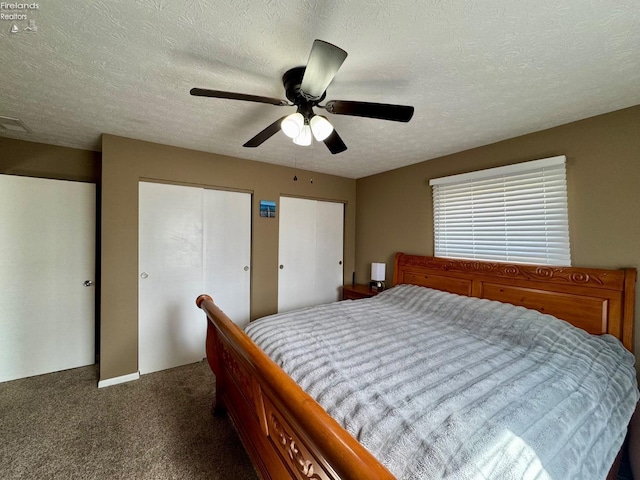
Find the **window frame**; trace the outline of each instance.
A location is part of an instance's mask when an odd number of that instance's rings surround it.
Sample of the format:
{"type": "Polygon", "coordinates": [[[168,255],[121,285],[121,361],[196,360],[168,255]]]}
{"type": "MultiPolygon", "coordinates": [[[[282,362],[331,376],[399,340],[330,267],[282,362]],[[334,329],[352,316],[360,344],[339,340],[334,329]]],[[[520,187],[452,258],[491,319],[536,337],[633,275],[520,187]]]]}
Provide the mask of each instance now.
{"type": "Polygon", "coordinates": [[[571,266],[571,258],[568,213],[568,195],[566,181],[566,156],[558,156],[432,179],[428,183],[432,187],[434,234],[434,256],[471,260],[496,261],[512,263],[571,266]],[[534,226],[537,230],[532,235],[530,231],[534,226]]]}

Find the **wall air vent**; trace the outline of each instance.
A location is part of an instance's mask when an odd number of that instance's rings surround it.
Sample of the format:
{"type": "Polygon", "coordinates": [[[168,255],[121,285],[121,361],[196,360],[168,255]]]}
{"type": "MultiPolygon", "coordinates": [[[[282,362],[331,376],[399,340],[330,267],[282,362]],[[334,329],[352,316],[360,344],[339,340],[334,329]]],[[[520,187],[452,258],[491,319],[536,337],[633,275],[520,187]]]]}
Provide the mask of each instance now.
{"type": "Polygon", "coordinates": [[[0,131],[5,130],[16,132],[25,133],[30,133],[33,131],[25,124],[21,120],[14,118],[0,116],[0,131]]]}

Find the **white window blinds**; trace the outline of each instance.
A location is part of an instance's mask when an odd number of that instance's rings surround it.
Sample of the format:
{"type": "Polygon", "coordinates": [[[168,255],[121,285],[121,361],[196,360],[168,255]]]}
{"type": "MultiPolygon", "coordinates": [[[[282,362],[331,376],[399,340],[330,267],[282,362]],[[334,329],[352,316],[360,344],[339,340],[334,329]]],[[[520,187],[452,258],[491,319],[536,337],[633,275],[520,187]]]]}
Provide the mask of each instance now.
{"type": "Polygon", "coordinates": [[[430,184],[433,188],[435,246],[435,256],[443,257],[568,266],[570,261],[565,163],[565,156],[555,157],[431,180],[430,184]]]}

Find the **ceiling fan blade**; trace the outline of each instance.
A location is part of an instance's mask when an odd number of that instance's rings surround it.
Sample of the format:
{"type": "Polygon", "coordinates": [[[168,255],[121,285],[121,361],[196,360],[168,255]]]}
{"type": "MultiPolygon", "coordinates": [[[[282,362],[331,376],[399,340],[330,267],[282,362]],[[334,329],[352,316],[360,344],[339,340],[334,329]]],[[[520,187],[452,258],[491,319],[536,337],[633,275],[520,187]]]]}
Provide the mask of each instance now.
{"type": "Polygon", "coordinates": [[[287,116],[280,118],[267,127],[243,145],[245,147],[251,147],[249,148],[257,147],[263,143],[281,130],[281,122],[287,116]]]}
{"type": "Polygon", "coordinates": [[[331,82],[347,56],[347,52],[334,45],[321,40],[315,40],[313,44],[305,70],[300,88],[305,97],[312,100],[321,98],[327,88],[331,82]]]}
{"type": "Polygon", "coordinates": [[[335,130],[324,140],[325,144],[331,152],[333,154],[337,154],[347,150],[347,147],[341,138],[335,130]]]}
{"type": "Polygon", "coordinates": [[[286,106],[290,105],[287,101],[275,98],[245,94],[230,92],[197,88],[192,88],[189,93],[194,96],[200,96],[207,97],[228,99],[248,101],[269,104],[279,106],[286,106]]]}
{"type": "Polygon", "coordinates": [[[407,122],[412,118],[414,111],[414,107],[410,106],[387,104],[365,102],[333,100],[328,102],[324,107],[328,112],[335,114],[357,116],[402,122],[407,122]]]}

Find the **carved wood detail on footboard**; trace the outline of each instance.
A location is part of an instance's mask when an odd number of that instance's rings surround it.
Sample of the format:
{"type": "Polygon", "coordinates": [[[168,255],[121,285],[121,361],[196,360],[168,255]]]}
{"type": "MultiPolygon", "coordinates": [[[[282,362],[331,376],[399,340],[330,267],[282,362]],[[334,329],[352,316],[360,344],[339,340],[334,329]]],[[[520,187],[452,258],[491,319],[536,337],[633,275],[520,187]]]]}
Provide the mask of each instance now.
{"type": "Polygon", "coordinates": [[[268,429],[268,437],[280,454],[282,459],[298,477],[305,480],[309,479],[318,480],[331,480],[340,478],[327,466],[323,466],[321,462],[315,458],[305,442],[300,439],[296,433],[296,429],[292,428],[279,412],[267,398],[265,398],[265,413],[268,429]]]}
{"type": "Polygon", "coordinates": [[[207,358],[216,378],[216,411],[226,410],[234,423],[249,455],[263,479],[329,480],[352,479],[393,480],[394,476],[332,418],[258,347],[215,305],[210,297],[202,294],[195,303],[207,313],[208,320],[207,337],[207,358]]]}

